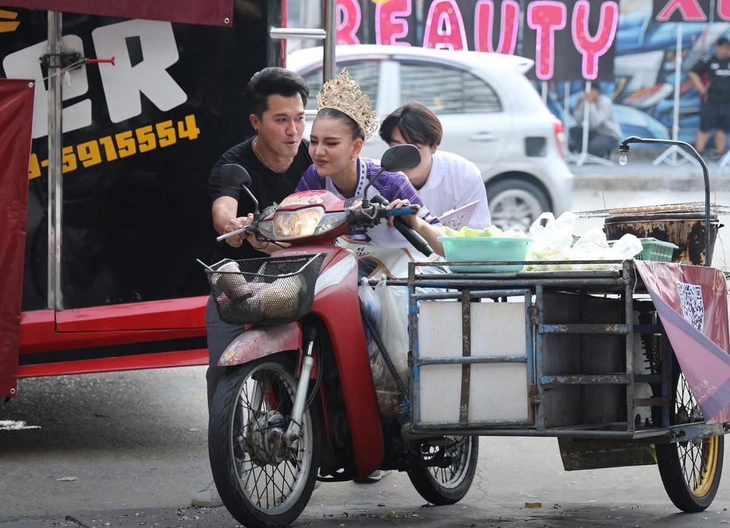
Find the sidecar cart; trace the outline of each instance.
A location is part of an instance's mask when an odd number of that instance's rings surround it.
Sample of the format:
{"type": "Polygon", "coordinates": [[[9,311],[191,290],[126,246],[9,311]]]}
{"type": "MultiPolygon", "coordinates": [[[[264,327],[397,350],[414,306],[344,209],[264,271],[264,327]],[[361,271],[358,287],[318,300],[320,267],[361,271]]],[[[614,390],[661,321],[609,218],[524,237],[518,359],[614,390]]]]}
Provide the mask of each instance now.
{"type": "Polygon", "coordinates": [[[443,264],[445,273],[434,273],[420,263],[411,263],[409,279],[410,382],[404,436],[414,439],[448,435],[557,437],[565,470],[657,464],[667,494],[680,511],[701,512],[712,503],[721,479],[725,434],[730,427],[730,368],[726,280],[717,268],[631,260],[621,262],[570,262],[578,270],[541,271],[537,262],[533,270],[508,273],[450,272],[448,263],[443,264]]]}

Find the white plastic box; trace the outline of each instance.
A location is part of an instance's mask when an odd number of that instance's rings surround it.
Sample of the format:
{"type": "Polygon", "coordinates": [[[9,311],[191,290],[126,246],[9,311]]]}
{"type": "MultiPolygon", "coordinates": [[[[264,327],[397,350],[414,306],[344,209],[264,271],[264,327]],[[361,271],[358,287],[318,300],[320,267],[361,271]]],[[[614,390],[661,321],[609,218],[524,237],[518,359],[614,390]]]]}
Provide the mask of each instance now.
{"type": "MultiPolygon", "coordinates": [[[[527,362],[523,363],[473,364],[471,368],[468,419],[469,423],[483,421],[528,421],[529,415],[527,362]]],[[[471,302],[471,357],[518,356],[526,357],[528,337],[526,330],[526,307],[524,302],[495,303],[491,302],[471,302]]],[[[460,302],[423,301],[419,308],[418,335],[419,357],[423,359],[445,357],[462,357],[462,306],[460,302]]],[[[459,423],[459,416],[462,380],[462,365],[426,365],[420,367],[420,417],[415,415],[415,421],[421,423],[459,423]]]]}

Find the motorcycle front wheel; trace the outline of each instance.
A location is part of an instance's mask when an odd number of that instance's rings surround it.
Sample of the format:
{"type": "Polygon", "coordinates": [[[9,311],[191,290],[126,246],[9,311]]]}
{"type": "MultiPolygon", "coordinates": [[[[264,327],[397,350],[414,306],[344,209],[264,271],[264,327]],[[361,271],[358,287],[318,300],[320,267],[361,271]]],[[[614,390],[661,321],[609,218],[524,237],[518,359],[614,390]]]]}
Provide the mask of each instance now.
{"type": "Polygon", "coordinates": [[[420,458],[417,464],[408,471],[409,478],[414,487],[423,498],[434,505],[448,505],[457,503],[464,497],[471,487],[475,474],[478,461],[479,441],[479,436],[458,436],[449,438],[454,442],[450,445],[437,445],[427,442],[421,443],[419,447],[420,458]]]}
{"type": "Polygon", "coordinates": [[[236,368],[231,368],[221,379],[211,403],[209,434],[209,456],[215,484],[225,506],[235,519],[249,528],[270,528],[284,526],[293,522],[305,508],[312,494],[319,465],[321,416],[316,401],[303,413],[299,438],[288,445],[282,435],[289,425],[298,381],[293,374],[293,367],[282,358],[270,357],[236,368]]]}

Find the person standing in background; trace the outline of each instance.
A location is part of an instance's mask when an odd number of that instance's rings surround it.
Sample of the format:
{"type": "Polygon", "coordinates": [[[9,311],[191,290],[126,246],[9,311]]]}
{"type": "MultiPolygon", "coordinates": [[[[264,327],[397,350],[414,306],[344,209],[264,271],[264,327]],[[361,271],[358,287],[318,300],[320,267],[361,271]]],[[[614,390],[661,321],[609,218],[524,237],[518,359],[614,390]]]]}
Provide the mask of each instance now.
{"type": "Polygon", "coordinates": [[[717,41],[715,54],[704,57],[694,65],[689,73],[689,77],[695,87],[701,95],[700,118],[700,127],[697,133],[695,147],[700,154],[704,156],[711,131],[715,131],[715,151],[718,156],[725,155],[728,133],[730,129],[730,39],[723,37],[717,41]]]}

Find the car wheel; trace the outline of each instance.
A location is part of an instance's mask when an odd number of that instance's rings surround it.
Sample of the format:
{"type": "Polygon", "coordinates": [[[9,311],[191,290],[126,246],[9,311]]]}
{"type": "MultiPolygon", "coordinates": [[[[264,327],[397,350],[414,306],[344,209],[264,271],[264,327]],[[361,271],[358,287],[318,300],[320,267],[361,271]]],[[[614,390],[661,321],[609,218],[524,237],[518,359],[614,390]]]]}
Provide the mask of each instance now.
{"type": "Polygon", "coordinates": [[[515,178],[508,178],[487,185],[487,193],[491,216],[493,224],[504,230],[516,230],[527,231],[535,220],[544,212],[550,210],[550,201],[544,190],[530,182],[515,178]]]}

